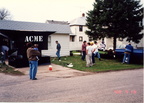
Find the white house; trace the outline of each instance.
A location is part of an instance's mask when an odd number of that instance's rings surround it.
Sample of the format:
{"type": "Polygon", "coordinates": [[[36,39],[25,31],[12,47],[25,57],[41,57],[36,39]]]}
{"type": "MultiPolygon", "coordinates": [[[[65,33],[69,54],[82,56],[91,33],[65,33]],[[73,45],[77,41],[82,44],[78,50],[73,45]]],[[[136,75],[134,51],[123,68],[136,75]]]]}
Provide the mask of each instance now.
{"type": "Polygon", "coordinates": [[[61,50],[60,55],[63,56],[68,56],[70,55],[69,36],[71,33],[70,26],[69,28],[68,22],[58,21],[51,20],[47,20],[46,23],[46,24],[51,25],[57,25],[56,32],[51,35],[48,36],[48,46],[49,46],[48,50],[42,50],[42,52],[44,55],[48,55],[52,57],[56,57],[56,45],[55,41],[58,41],[59,42],[61,46],[61,50]]]}
{"type": "Polygon", "coordinates": [[[70,28],[72,33],[70,35],[70,50],[81,50],[81,48],[83,41],[89,41],[89,39],[88,35],[85,34],[86,29],[87,31],[86,23],[86,19],[85,14],[82,14],[82,16],[74,19],[75,20],[73,20],[69,22],[70,28]]]}
{"type": "MultiPolygon", "coordinates": [[[[72,34],[70,34],[70,50],[81,50],[81,46],[84,40],[86,40],[88,42],[92,40],[88,35],[86,35],[85,31],[89,29],[87,28],[86,23],[86,19],[85,14],[82,14],[82,16],[74,19],[75,20],[73,20],[69,22],[70,28],[72,32],[72,34]]],[[[103,38],[105,39],[97,40],[98,43],[104,42],[106,45],[106,49],[113,49],[113,38],[103,38]]],[[[128,42],[126,42],[126,39],[122,39],[118,38],[117,41],[117,48],[121,48],[125,47],[126,44],[128,44],[128,42]]],[[[143,37],[140,42],[141,43],[135,44],[137,43],[131,42],[131,43],[134,47],[135,48],[139,48],[143,47],[143,37]]]]}
{"type": "MultiPolygon", "coordinates": [[[[76,18],[69,22],[70,27],[72,34],[70,34],[70,50],[81,50],[82,46],[81,48],[83,41],[88,41],[86,42],[92,41],[92,38],[88,36],[85,32],[87,31],[85,30],[89,30],[88,29],[86,25],[86,18],[84,12],[81,17],[76,18]]],[[[100,42],[104,41],[105,43],[109,41],[110,43],[110,40],[104,39],[105,40],[97,40],[98,43],[102,43],[100,42]]]]}

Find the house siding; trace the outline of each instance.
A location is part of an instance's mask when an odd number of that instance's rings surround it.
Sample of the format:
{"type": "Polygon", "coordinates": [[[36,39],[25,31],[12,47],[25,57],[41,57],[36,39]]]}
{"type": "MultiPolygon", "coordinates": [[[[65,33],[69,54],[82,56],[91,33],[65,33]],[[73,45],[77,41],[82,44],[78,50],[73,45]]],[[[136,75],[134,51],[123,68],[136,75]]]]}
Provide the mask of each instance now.
{"type": "Polygon", "coordinates": [[[48,44],[48,50],[42,50],[42,54],[43,56],[47,56],[56,57],[56,53],[57,49],[56,50],[56,45],[55,41],[58,41],[59,42],[61,46],[61,50],[60,55],[63,56],[69,56],[70,55],[69,42],[69,34],[54,34],[50,35],[51,39],[51,43],[48,44]]]}
{"type": "MultiPolygon", "coordinates": [[[[85,34],[85,31],[89,29],[86,27],[86,19],[85,15],[82,14],[82,17],[79,17],[71,21],[70,22],[70,28],[72,32],[72,36],[76,37],[75,38],[75,39],[74,41],[70,41],[70,50],[81,50],[81,48],[82,42],[79,41],[79,37],[82,36],[83,38],[83,42],[85,39],[88,43],[89,42],[89,38],[88,35],[85,34]],[[83,26],[83,30],[81,33],[79,30],[79,26],[83,26]]],[[[106,43],[106,48],[104,49],[110,50],[108,49],[113,49],[113,38],[106,38],[105,36],[104,41],[105,45],[106,43]]],[[[116,48],[117,46],[117,48],[121,47],[125,47],[123,46],[128,44],[129,43],[125,40],[127,39],[124,39],[120,41],[118,37],[117,42],[116,48]]],[[[135,48],[140,48],[144,47],[143,44],[143,38],[142,38],[139,43],[137,43],[131,42],[131,43],[134,47],[135,48]]],[[[96,40],[98,43],[99,45],[103,40],[101,39],[96,40]]],[[[144,33],[144,30],[142,30],[141,33],[144,33]]]]}
{"type": "Polygon", "coordinates": [[[85,32],[87,29],[87,27],[85,26],[83,26],[83,31],[79,31],[79,26],[73,25],[75,26],[70,26],[72,33],[76,35],[75,38],[74,42],[70,41],[70,50],[81,50],[81,48],[83,41],[89,41],[88,38],[88,37],[85,33],[85,32]],[[79,41],[79,37],[82,37],[84,39],[81,41],[79,41]]]}

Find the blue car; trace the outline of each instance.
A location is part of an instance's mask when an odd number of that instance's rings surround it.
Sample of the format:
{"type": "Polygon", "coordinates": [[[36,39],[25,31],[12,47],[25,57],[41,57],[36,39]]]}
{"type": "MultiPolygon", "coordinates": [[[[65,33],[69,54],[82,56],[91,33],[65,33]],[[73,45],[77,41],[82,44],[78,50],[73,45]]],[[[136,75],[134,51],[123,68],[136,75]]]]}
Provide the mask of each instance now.
{"type": "MultiPolygon", "coordinates": [[[[130,59],[130,63],[134,63],[143,64],[143,55],[144,51],[143,53],[144,50],[142,49],[134,49],[132,54],[131,55],[130,59]]],[[[115,53],[116,58],[120,59],[121,61],[122,62],[124,54],[125,49],[117,49],[116,48],[115,53]]]]}

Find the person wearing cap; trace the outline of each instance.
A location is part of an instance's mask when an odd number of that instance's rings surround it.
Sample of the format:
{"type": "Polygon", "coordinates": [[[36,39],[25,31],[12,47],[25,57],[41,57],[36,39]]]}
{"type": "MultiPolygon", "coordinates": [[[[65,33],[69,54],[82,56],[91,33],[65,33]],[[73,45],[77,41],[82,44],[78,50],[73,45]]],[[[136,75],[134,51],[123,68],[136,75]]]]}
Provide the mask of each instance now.
{"type": "Polygon", "coordinates": [[[90,43],[90,41],[87,45],[86,50],[86,67],[90,67],[93,66],[92,59],[92,53],[93,49],[90,43]]]}
{"type": "Polygon", "coordinates": [[[92,47],[92,63],[95,64],[95,54],[94,53],[95,49],[94,42],[90,42],[90,44],[92,47]]]}
{"type": "Polygon", "coordinates": [[[129,64],[130,60],[130,56],[132,52],[133,54],[133,47],[130,42],[128,45],[126,45],[123,59],[122,64],[126,63],[129,64]]]}

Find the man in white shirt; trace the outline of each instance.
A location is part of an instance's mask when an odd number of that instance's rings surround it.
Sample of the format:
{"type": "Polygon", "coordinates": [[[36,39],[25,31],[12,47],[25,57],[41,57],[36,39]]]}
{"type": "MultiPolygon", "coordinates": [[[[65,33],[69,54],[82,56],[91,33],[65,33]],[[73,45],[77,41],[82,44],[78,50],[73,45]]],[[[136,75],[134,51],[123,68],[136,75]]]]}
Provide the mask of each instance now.
{"type": "Polygon", "coordinates": [[[105,46],[104,42],[101,42],[100,47],[101,50],[105,51],[105,50],[106,44],[105,46]]]}
{"type": "Polygon", "coordinates": [[[92,54],[93,48],[90,44],[89,42],[86,48],[86,67],[88,67],[93,66],[92,59],[92,54]]]}
{"type": "Polygon", "coordinates": [[[99,47],[96,41],[95,41],[93,46],[94,50],[94,56],[96,56],[96,54],[99,59],[100,60],[101,60],[99,50],[98,52],[99,47]]]}

